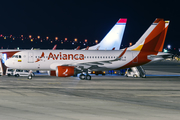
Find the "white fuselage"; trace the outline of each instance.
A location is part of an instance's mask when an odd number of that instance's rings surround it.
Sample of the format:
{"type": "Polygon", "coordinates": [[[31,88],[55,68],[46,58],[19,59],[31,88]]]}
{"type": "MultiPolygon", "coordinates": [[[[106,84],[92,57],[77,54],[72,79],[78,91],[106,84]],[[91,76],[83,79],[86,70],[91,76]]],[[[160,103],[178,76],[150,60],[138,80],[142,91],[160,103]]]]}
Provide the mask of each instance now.
{"type": "Polygon", "coordinates": [[[78,66],[82,66],[86,69],[95,70],[108,70],[120,68],[128,63],[138,55],[139,51],[126,51],[121,58],[121,59],[114,61],[124,50],[113,50],[115,51],[107,50],[100,51],[102,50],[95,51],[87,50],[89,51],[81,50],[26,50],[28,51],[24,51],[16,53],[13,57],[7,60],[5,64],[9,67],[19,69],[27,69],[34,70],[32,69],[45,70],[56,70],[57,65],[58,66],[74,66],[78,68],[78,66]]]}

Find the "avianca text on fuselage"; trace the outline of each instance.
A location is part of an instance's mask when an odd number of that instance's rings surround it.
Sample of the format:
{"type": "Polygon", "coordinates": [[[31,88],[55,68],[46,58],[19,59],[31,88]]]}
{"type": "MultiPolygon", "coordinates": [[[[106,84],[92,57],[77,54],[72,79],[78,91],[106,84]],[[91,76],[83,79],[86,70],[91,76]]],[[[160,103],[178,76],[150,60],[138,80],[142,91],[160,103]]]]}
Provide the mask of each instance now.
{"type": "Polygon", "coordinates": [[[51,52],[50,51],[48,58],[48,60],[84,60],[84,54],[64,54],[60,52],[58,53],[60,54],[54,54],[51,52]]]}

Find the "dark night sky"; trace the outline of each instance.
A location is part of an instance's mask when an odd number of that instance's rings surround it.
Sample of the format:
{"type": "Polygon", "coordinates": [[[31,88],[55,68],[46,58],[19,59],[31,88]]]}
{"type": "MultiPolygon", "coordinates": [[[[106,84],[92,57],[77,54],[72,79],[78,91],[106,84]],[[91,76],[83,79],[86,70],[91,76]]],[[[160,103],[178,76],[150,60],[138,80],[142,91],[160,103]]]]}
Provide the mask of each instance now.
{"type": "Polygon", "coordinates": [[[128,18],[127,24],[124,35],[122,44],[127,44],[131,42],[135,43],[141,36],[156,18],[163,18],[171,21],[170,24],[167,35],[165,45],[170,44],[174,47],[179,47],[180,42],[179,38],[180,18],[179,0],[113,0],[45,0],[41,1],[35,0],[25,0],[21,1],[15,0],[5,0],[3,3],[1,0],[0,14],[1,12],[0,27],[0,34],[7,35],[11,34],[17,36],[23,35],[27,35],[38,36],[36,35],[44,36],[64,38],[66,37],[71,38],[86,39],[94,41],[96,39],[101,40],[107,33],[117,21],[120,18],[128,18]]]}

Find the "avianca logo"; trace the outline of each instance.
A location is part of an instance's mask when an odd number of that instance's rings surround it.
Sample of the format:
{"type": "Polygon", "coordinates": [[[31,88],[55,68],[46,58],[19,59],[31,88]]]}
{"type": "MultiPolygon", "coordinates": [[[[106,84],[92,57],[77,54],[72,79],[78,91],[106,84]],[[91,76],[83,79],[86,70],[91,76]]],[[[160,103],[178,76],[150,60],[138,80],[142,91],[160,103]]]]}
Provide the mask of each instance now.
{"type": "Polygon", "coordinates": [[[52,54],[50,51],[49,55],[48,60],[52,59],[55,60],[59,60],[57,59],[62,60],[74,60],[72,59],[77,60],[84,60],[84,54],[62,54],[61,52],[58,54],[52,54]]]}
{"type": "Polygon", "coordinates": [[[68,70],[67,68],[65,72],[62,73],[66,76],[69,74],[67,74],[68,70]]]}
{"type": "Polygon", "coordinates": [[[38,62],[41,61],[41,58],[44,57],[44,53],[43,51],[41,55],[40,58],[36,58],[38,59],[34,62],[38,62]]]}
{"type": "MultiPolygon", "coordinates": [[[[55,60],[84,60],[84,54],[62,54],[60,51],[59,54],[54,54],[51,52],[50,52],[47,60],[52,60],[50,59],[55,60]]],[[[41,55],[40,58],[36,58],[38,59],[34,62],[38,62],[41,61],[44,56],[45,59],[45,55],[43,51],[41,55]]]]}

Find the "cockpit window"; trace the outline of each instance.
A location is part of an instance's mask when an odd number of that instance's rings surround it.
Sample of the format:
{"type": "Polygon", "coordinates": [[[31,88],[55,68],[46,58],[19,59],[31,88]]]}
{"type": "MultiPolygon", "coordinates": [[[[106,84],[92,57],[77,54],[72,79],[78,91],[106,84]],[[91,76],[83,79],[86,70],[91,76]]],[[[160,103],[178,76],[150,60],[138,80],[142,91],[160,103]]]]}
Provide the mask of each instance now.
{"type": "Polygon", "coordinates": [[[13,55],[12,58],[21,58],[21,55],[13,55]]]}

